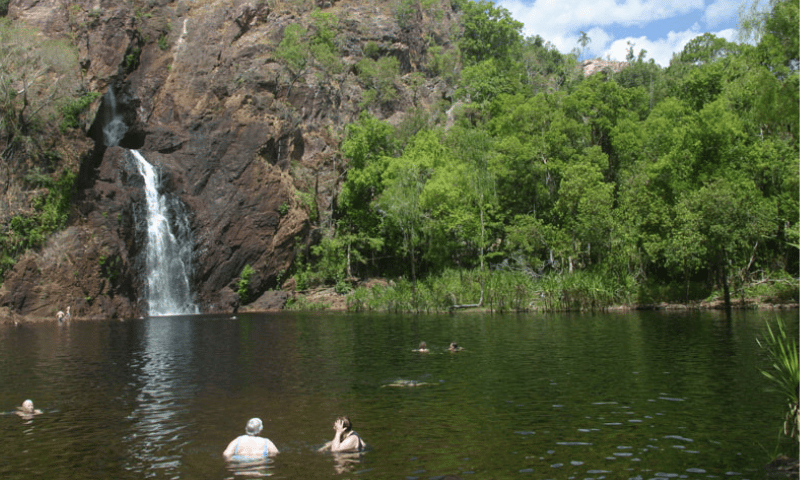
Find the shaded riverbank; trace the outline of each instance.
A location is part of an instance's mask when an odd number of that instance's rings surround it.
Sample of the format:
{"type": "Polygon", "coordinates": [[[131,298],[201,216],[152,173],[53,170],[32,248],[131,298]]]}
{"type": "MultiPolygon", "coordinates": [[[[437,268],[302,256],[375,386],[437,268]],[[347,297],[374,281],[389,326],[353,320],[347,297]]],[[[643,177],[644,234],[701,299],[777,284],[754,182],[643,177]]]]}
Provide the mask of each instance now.
{"type": "MultiPolygon", "coordinates": [[[[296,310],[349,311],[369,310],[364,304],[360,307],[352,304],[358,301],[353,292],[339,293],[335,287],[320,287],[298,292],[292,292],[288,298],[286,308],[296,310]]],[[[619,312],[630,311],[668,311],[691,310],[725,310],[725,302],[720,299],[712,299],[683,303],[672,303],[668,302],[624,304],[613,305],[595,309],[599,311],[619,312]]],[[[737,298],[731,300],[731,309],[736,310],[748,309],[753,310],[785,310],[800,309],[800,305],[797,301],[775,302],[768,298],[757,297],[743,299],[737,298]]],[[[474,312],[483,313],[516,311],[521,312],[541,312],[550,311],[540,305],[517,310],[506,308],[500,309],[492,308],[487,302],[483,305],[457,309],[441,308],[437,311],[445,312],[449,311],[460,313],[474,312]]],[[[385,288],[390,284],[386,281],[374,279],[363,283],[361,287],[369,289],[376,288],[385,288]]],[[[580,309],[564,309],[558,311],[580,311],[580,309]]],[[[244,311],[258,311],[245,307],[244,311]]],[[[385,310],[380,308],[373,309],[379,311],[385,310]]],[[[436,309],[427,309],[431,311],[436,309]]]]}
{"type": "MultiPolygon", "coordinates": [[[[260,308],[252,306],[244,306],[238,311],[248,313],[271,312],[284,310],[303,311],[318,311],[341,312],[352,311],[352,299],[350,295],[337,293],[335,287],[322,287],[299,292],[279,292],[280,301],[273,303],[268,308],[260,308]]],[[[720,300],[707,300],[689,303],[668,303],[621,305],[614,305],[599,310],[608,312],[647,311],[725,310],[724,302],[720,300]]],[[[779,303],[771,303],[758,298],[739,300],[732,301],[731,310],[799,310],[800,306],[797,302],[779,303]]],[[[55,317],[22,316],[13,312],[6,308],[0,308],[0,324],[13,324],[47,322],[58,322],[55,317]]],[[[451,312],[457,314],[511,313],[507,310],[498,313],[485,306],[449,310],[445,309],[441,312],[451,312]]],[[[73,317],[71,321],[96,321],[105,320],[109,317],[94,316],[90,317],[73,317]]],[[[533,309],[514,313],[546,313],[544,309],[533,309]]]]}

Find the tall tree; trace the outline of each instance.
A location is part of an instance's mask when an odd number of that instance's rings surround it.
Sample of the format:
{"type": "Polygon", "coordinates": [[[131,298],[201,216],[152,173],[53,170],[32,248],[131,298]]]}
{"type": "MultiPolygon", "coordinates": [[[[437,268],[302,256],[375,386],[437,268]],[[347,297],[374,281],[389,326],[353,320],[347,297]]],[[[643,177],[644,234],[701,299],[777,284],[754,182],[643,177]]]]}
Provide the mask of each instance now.
{"type": "Polygon", "coordinates": [[[464,29],[463,34],[458,43],[467,65],[473,65],[493,58],[508,61],[518,57],[522,38],[521,32],[523,24],[512,17],[509,11],[504,8],[495,6],[493,2],[484,0],[462,2],[463,12],[462,24],[464,29]]]}
{"type": "Polygon", "coordinates": [[[683,269],[703,266],[716,275],[723,287],[725,304],[730,307],[730,278],[745,278],[756,260],[756,253],[767,238],[776,234],[775,204],[763,198],[751,181],[744,179],[730,179],[722,178],[712,182],[696,191],[687,191],[677,206],[674,233],[670,238],[671,247],[666,250],[666,261],[682,265],[683,269]],[[686,265],[688,257],[692,263],[686,265]]]}
{"type": "Polygon", "coordinates": [[[579,58],[583,58],[586,52],[586,48],[591,42],[591,40],[587,33],[583,31],[580,31],[580,36],[578,40],[578,44],[579,44],[581,48],[580,50],[580,54],[579,58]]]}
{"type": "Polygon", "coordinates": [[[347,160],[346,178],[339,196],[337,214],[341,217],[337,233],[348,239],[346,246],[348,252],[355,247],[367,250],[358,254],[362,257],[369,258],[382,246],[383,242],[377,241],[380,237],[380,217],[373,207],[373,201],[379,197],[383,190],[383,175],[388,163],[395,152],[394,130],[392,126],[375,118],[367,112],[363,112],[357,121],[347,127],[346,137],[341,147],[341,151],[347,160]]]}

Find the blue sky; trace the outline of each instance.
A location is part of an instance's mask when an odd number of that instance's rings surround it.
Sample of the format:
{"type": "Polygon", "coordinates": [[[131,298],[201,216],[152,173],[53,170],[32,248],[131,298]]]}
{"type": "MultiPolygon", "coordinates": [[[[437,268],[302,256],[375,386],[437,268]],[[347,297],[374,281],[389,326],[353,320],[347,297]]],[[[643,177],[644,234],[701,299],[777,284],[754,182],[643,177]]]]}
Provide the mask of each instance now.
{"type": "Polygon", "coordinates": [[[737,28],[739,8],[745,1],[749,7],[752,0],[508,0],[494,0],[495,4],[508,10],[515,19],[523,23],[525,36],[539,35],[554,45],[564,54],[579,46],[578,39],[582,31],[587,33],[591,41],[587,47],[589,53],[581,58],[610,58],[614,60],[625,60],[629,41],[634,45],[634,51],[637,55],[641,49],[646,50],[645,59],[654,59],[656,63],[664,67],[668,66],[673,54],[680,52],[691,39],[708,32],[731,41],[737,41],[737,28]]]}

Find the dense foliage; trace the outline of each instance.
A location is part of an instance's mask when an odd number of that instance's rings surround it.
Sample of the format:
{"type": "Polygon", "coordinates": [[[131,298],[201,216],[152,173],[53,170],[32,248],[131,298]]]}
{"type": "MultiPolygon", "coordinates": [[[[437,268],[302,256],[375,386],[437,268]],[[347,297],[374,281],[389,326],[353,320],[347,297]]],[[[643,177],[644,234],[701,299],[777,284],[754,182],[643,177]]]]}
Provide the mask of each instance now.
{"type": "Polygon", "coordinates": [[[49,235],[63,227],[67,221],[76,175],[77,161],[65,162],[65,156],[70,155],[68,143],[63,137],[80,126],[81,116],[98,94],[86,91],[80,78],[77,49],[67,41],[43,40],[38,31],[16,25],[4,18],[0,18],[0,189],[0,279],[25,250],[41,246],[49,235]]]}
{"type": "MultiPolygon", "coordinates": [[[[605,72],[585,78],[576,72],[575,54],[561,55],[538,37],[525,39],[508,12],[488,2],[453,2],[462,12],[462,33],[456,82],[458,102],[450,108],[452,124],[425,124],[406,142],[404,133],[366,112],[348,130],[340,150],[350,163],[336,214],[338,223],[315,258],[326,269],[328,282],[355,277],[380,276],[409,280],[411,304],[401,308],[414,310],[421,291],[434,292],[423,308],[438,308],[464,300],[453,292],[473,289],[471,302],[505,291],[521,310],[543,302],[557,288],[559,306],[570,307],[564,278],[583,278],[580,296],[585,299],[602,290],[609,293],[589,308],[617,303],[701,300],[718,293],[727,300],[765,282],[786,285],[776,295],[798,296],[798,46],[796,2],[775,2],[772,13],[763,20],[757,44],[733,43],[709,34],[694,39],[665,69],[630,52],[628,66],[618,73],[605,72]],[[453,271],[461,271],[462,284],[436,294],[438,284],[451,282],[453,271]],[[505,290],[489,286],[503,275],[515,278],[505,290]],[[471,285],[462,282],[467,272],[471,285]]],[[[357,309],[369,304],[365,293],[358,293],[357,309]]]]}

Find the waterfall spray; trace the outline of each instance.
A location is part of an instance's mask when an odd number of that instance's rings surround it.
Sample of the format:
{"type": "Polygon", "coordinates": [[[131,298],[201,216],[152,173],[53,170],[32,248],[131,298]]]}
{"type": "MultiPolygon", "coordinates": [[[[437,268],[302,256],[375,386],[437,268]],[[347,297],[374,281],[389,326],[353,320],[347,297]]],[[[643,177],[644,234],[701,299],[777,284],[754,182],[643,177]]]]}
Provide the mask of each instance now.
{"type": "Polygon", "coordinates": [[[105,96],[103,103],[103,112],[101,113],[105,122],[103,129],[104,145],[108,147],[117,146],[124,136],[128,129],[121,115],[116,112],[116,99],[112,88],[109,88],[105,96]]]}

